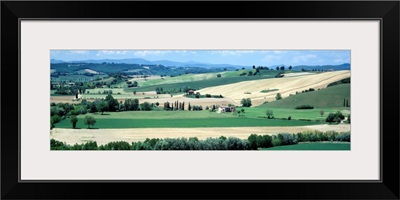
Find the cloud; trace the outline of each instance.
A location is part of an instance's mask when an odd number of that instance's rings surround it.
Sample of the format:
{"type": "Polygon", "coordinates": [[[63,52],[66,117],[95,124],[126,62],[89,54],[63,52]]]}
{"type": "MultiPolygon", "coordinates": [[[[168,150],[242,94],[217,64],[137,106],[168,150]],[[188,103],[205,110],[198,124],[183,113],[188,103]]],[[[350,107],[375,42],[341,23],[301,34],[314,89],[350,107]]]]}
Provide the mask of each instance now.
{"type": "Polygon", "coordinates": [[[304,55],[293,57],[293,62],[295,63],[306,62],[313,59],[315,60],[317,57],[316,55],[312,54],[307,54],[309,55],[304,55]]]}
{"type": "MultiPolygon", "coordinates": [[[[262,61],[267,62],[271,62],[278,61],[282,59],[282,56],[274,55],[266,55],[263,59],[262,57],[262,61]]],[[[277,64],[275,63],[270,63],[273,64],[277,64]]]]}
{"type": "Polygon", "coordinates": [[[129,52],[127,51],[114,51],[104,50],[102,51],[98,51],[96,55],[96,56],[109,55],[125,55],[125,54],[129,52]]]}
{"type": "Polygon", "coordinates": [[[334,59],[334,62],[341,63],[345,62],[345,60],[341,58],[336,58],[338,59],[334,59]]]}
{"type": "Polygon", "coordinates": [[[275,54],[283,54],[288,52],[286,51],[276,51],[278,50],[272,52],[275,54]]]}
{"type": "Polygon", "coordinates": [[[90,51],[80,50],[75,50],[73,51],[69,51],[70,54],[88,54],[89,52],[90,51]]]}
{"type": "Polygon", "coordinates": [[[163,51],[157,50],[150,50],[148,51],[134,51],[133,55],[137,56],[138,57],[154,56],[158,56],[170,53],[172,53],[172,51],[167,50],[163,51]]]}
{"type": "Polygon", "coordinates": [[[240,55],[244,54],[254,53],[256,51],[244,50],[214,50],[216,51],[211,50],[211,54],[215,55],[217,54],[223,56],[242,56],[240,55]]]}

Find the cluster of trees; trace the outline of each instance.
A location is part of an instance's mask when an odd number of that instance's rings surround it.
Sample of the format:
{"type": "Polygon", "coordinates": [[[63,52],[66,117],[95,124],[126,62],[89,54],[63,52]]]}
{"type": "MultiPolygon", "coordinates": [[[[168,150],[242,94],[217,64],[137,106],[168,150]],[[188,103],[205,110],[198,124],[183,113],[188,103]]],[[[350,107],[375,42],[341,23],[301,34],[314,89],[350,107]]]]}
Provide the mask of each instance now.
{"type": "Polygon", "coordinates": [[[196,90],[187,86],[183,87],[185,88],[176,88],[169,90],[165,90],[161,87],[157,87],[155,90],[157,94],[167,94],[184,93],[188,93],[189,90],[196,90]]]}
{"type": "MultiPolygon", "coordinates": [[[[57,103],[51,103],[50,114],[50,128],[53,128],[55,124],[59,122],[67,117],[76,116],[81,114],[101,112],[102,115],[105,112],[134,111],[142,110],[143,111],[149,111],[154,109],[157,105],[153,103],[143,102],[145,103],[139,104],[139,99],[127,99],[123,102],[113,98],[113,96],[109,94],[105,99],[97,99],[93,102],[89,102],[86,100],[82,100],[81,104],[57,103]]],[[[72,124],[74,129],[76,124],[74,117],[71,121],[72,124]]],[[[184,106],[182,104],[182,109],[184,106]]]]}
{"type": "Polygon", "coordinates": [[[89,113],[93,113],[100,112],[103,114],[105,112],[109,112],[130,111],[139,111],[137,110],[147,111],[152,110],[156,105],[152,103],[145,102],[141,104],[139,104],[139,100],[137,99],[125,99],[124,103],[123,101],[118,102],[118,100],[114,99],[112,95],[107,95],[105,99],[97,99],[93,102],[87,102],[86,100],[82,100],[81,105],[85,105],[88,110],[89,113]]]}
{"type": "Polygon", "coordinates": [[[259,92],[264,93],[266,93],[280,90],[278,89],[265,89],[259,92]]]}
{"type": "Polygon", "coordinates": [[[130,82],[132,81],[126,81],[128,89],[129,88],[134,87],[138,87],[138,82],[136,81],[130,82]]]}
{"type": "MultiPolygon", "coordinates": [[[[103,92],[98,91],[98,94],[111,94],[112,96],[113,92],[112,90],[103,90],[103,92]]],[[[87,91],[88,93],[89,95],[89,91],[87,91]]]]}
{"type": "Polygon", "coordinates": [[[296,94],[304,93],[309,92],[315,91],[315,89],[313,88],[309,88],[307,91],[307,89],[300,92],[296,91],[296,94]]]}
{"type": "Polygon", "coordinates": [[[326,122],[339,123],[346,117],[339,111],[335,112],[337,113],[329,113],[326,119],[326,122]]]}
{"type": "Polygon", "coordinates": [[[87,113],[87,109],[83,106],[79,105],[75,105],[67,103],[62,103],[54,104],[56,103],[51,103],[50,106],[50,128],[54,128],[54,125],[67,117],[72,115],[85,114],[87,113]]]}
{"type": "MultiPolygon", "coordinates": [[[[276,69],[278,72],[279,70],[284,71],[285,70],[285,66],[280,66],[282,67],[277,66],[276,69]]],[[[291,70],[292,68],[292,66],[289,66],[288,69],[291,70]]]]}
{"type": "Polygon", "coordinates": [[[203,109],[204,108],[200,105],[193,105],[191,106],[189,102],[188,109],[190,111],[202,111],[203,109]]]}
{"type": "Polygon", "coordinates": [[[327,71],[329,70],[315,69],[306,69],[302,68],[301,71],[304,72],[314,71],[321,72],[327,71]]]}
{"type": "MultiPolygon", "coordinates": [[[[176,101],[172,103],[166,102],[164,104],[164,110],[170,111],[174,111],[185,110],[185,102],[182,102],[176,101]]],[[[203,107],[200,105],[191,105],[189,101],[187,108],[188,111],[199,111],[203,110],[203,107]]]]}
{"type": "Polygon", "coordinates": [[[197,93],[192,95],[186,94],[183,96],[190,98],[224,98],[221,94],[219,95],[213,95],[209,94],[201,95],[198,91],[197,93]]]}
{"type": "Polygon", "coordinates": [[[234,137],[226,137],[222,136],[218,138],[208,138],[204,140],[200,140],[196,137],[186,138],[147,139],[142,142],[134,142],[130,143],[122,141],[112,142],[98,146],[96,142],[89,142],[82,144],[68,145],[65,143],[51,139],[50,142],[51,150],[257,150],[261,148],[267,148],[277,146],[296,144],[300,142],[308,142],[333,141],[350,142],[350,132],[340,133],[332,131],[327,132],[311,131],[309,132],[305,132],[294,134],[286,133],[282,133],[275,135],[262,135],[252,134],[246,139],[241,139],[234,137]]]}
{"type": "MultiPolygon", "coordinates": [[[[171,111],[181,110],[185,110],[185,102],[179,102],[178,100],[173,103],[169,103],[168,101],[164,103],[164,110],[171,111]]],[[[190,107],[190,102],[189,104],[189,109],[190,107]]]]}
{"type": "Polygon", "coordinates": [[[349,100],[350,99],[345,100],[347,99],[344,99],[343,104],[344,107],[350,107],[349,100]]]}
{"type": "Polygon", "coordinates": [[[249,107],[253,104],[252,103],[250,98],[243,98],[241,101],[242,106],[245,107],[249,107]]]}
{"type": "Polygon", "coordinates": [[[314,109],[314,106],[310,105],[298,105],[300,106],[296,106],[295,109],[314,109]]]}
{"type": "Polygon", "coordinates": [[[341,84],[346,84],[351,82],[350,76],[349,78],[342,79],[342,80],[331,83],[326,86],[329,87],[341,84]]]}

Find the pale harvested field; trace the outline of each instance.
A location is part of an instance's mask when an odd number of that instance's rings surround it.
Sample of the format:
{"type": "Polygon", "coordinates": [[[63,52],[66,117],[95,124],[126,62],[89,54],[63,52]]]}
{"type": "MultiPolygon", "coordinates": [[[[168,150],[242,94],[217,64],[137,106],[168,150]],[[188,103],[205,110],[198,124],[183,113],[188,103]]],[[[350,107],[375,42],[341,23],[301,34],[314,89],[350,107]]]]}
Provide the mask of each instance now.
{"type": "Polygon", "coordinates": [[[316,73],[304,72],[300,72],[298,73],[286,73],[285,72],[284,77],[293,77],[297,76],[312,75],[316,73]]]}
{"type": "Polygon", "coordinates": [[[317,125],[309,126],[287,127],[244,127],[222,128],[147,128],[125,129],[63,129],[55,128],[51,131],[50,138],[53,139],[64,142],[71,145],[78,143],[79,144],[91,141],[96,141],[99,146],[113,141],[125,141],[130,143],[132,142],[143,141],[147,138],[167,138],[196,137],[202,140],[210,137],[214,138],[222,136],[222,135],[227,137],[231,136],[243,139],[247,139],[250,134],[275,134],[284,132],[291,133],[297,133],[297,132],[314,130],[327,131],[332,130],[340,132],[350,131],[350,125],[346,124],[342,124],[338,125],[317,125]]]}
{"type": "Polygon", "coordinates": [[[275,100],[275,97],[277,93],[281,94],[283,98],[287,97],[291,94],[295,94],[297,90],[300,92],[307,89],[311,88],[318,89],[322,88],[326,88],[328,84],[337,81],[350,77],[350,70],[342,70],[344,71],[327,72],[318,74],[298,76],[291,77],[277,78],[259,80],[249,81],[245,81],[237,83],[225,85],[206,88],[202,89],[198,91],[202,94],[222,94],[223,96],[233,100],[236,105],[240,105],[240,101],[244,98],[251,98],[253,106],[260,105],[266,101],[270,102],[275,100]],[[260,92],[265,89],[280,89],[277,91],[265,93],[260,92]]]}
{"type": "Polygon", "coordinates": [[[59,103],[80,103],[76,101],[73,101],[74,97],[75,96],[50,96],[50,102],[59,103]]]}

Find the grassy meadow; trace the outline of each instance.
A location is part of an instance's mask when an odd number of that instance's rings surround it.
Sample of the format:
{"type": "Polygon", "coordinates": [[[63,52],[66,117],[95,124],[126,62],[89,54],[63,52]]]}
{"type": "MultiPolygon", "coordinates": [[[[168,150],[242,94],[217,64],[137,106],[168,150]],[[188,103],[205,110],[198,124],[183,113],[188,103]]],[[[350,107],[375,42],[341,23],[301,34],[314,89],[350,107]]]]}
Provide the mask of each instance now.
{"type": "MultiPolygon", "coordinates": [[[[320,124],[320,122],[294,120],[266,119],[241,117],[236,116],[232,114],[223,113],[219,114],[206,111],[135,111],[129,111],[131,112],[105,113],[104,115],[98,114],[93,114],[79,115],[78,117],[77,128],[88,128],[83,122],[83,118],[87,115],[92,116],[96,119],[96,123],[93,128],[141,128],[185,128],[208,127],[247,127],[270,126],[302,126],[320,124]]],[[[63,120],[55,125],[56,128],[72,128],[68,118],[63,120]]]]}

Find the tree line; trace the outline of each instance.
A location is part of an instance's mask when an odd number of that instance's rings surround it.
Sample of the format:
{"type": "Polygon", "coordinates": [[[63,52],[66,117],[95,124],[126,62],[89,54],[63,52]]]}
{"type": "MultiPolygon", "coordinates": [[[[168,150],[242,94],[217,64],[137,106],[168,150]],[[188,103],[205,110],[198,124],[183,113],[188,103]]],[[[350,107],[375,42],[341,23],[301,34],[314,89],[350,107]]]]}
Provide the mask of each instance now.
{"type": "Polygon", "coordinates": [[[169,138],[161,139],[155,138],[142,141],[129,143],[124,141],[111,142],[104,145],[97,145],[97,143],[92,141],[81,144],[69,145],[65,143],[52,139],[50,141],[51,150],[258,150],[262,148],[267,148],[277,146],[298,144],[300,142],[318,142],[327,141],[332,142],[336,141],[341,142],[350,142],[350,132],[339,133],[334,131],[323,132],[317,131],[309,131],[295,134],[286,133],[282,133],[274,135],[262,135],[252,134],[246,139],[241,139],[234,137],[226,137],[222,136],[218,138],[208,138],[204,140],[200,140],[196,137],[186,138],[169,138]]]}

